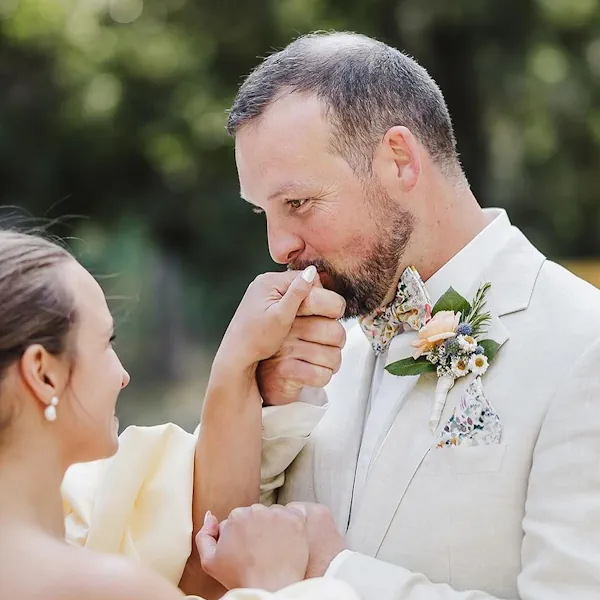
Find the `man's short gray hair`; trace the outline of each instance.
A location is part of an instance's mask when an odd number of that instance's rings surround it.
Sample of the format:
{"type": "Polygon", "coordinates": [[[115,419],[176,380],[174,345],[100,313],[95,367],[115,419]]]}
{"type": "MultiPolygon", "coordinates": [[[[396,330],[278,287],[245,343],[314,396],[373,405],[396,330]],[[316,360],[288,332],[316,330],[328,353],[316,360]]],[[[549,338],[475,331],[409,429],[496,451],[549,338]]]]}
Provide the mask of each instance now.
{"type": "Polygon", "coordinates": [[[426,70],[410,57],[383,43],[360,34],[335,32],[337,33],[314,33],[298,38],[282,50],[271,55],[253,70],[241,86],[230,110],[227,127],[230,134],[234,135],[244,126],[259,119],[270,105],[285,93],[304,93],[314,95],[323,102],[334,131],[331,142],[333,150],[345,158],[356,172],[370,173],[374,150],[389,128],[400,125],[407,127],[427,150],[436,164],[447,174],[462,174],[456,149],[456,142],[451,120],[442,92],[426,70]]]}

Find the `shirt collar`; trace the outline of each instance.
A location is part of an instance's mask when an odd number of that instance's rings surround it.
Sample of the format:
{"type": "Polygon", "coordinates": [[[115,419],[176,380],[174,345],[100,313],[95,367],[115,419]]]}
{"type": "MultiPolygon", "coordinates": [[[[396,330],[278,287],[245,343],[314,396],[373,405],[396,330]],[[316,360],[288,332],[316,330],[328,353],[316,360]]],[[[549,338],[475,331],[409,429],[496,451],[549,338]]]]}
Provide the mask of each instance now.
{"type": "Polygon", "coordinates": [[[485,228],[432,276],[425,283],[433,304],[451,287],[464,297],[473,291],[479,276],[501,250],[511,236],[512,229],[509,217],[504,209],[484,209],[484,212],[491,220],[485,228]]]}

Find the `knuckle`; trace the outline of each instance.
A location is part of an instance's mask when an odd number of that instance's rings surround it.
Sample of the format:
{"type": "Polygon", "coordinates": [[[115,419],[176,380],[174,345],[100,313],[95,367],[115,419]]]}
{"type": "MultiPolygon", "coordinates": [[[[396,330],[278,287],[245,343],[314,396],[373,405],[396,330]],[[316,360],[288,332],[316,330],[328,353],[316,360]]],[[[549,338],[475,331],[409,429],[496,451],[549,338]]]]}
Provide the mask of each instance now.
{"type": "Polygon", "coordinates": [[[287,511],[286,511],[285,507],[284,507],[280,505],[272,505],[269,509],[270,514],[280,519],[285,519],[287,515],[287,511]]]}
{"type": "Polygon", "coordinates": [[[335,345],[341,348],[345,343],[346,335],[346,331],[343,325],[337,321],[333,321],[331,328],[331,335],[333,342],[334,340],[335,345]]]}
{"type": "Polygon", "coordinates": [[[313,387],[323,387],[329,383],[333,374],[332,370],[325,367],[314,367],[313,383],[313,387]]]}
{"type": "Polygon", "coordinates": [[[211,575],[215,573],[216,560],[216,556],[205,556],[201,554],[200,557],[202,568],[207,574],[211,575]]]}
{"type": "Polygon", "coordinates": [[[341,367],[342,361],[342,359],[341,350],[337,349],[339,350],[334,351],[334,355],[332,361],[332,370],[333,374],[334,374],[338,373],[341,367]]]}
{"type": "Polygon", "coordinates": [[[291,340],[283,343],[280,352],[282,357],[292,357],[298,355],[298,347],[297,340],[291,340]]]}
{"type": "Polygon", "coordinates": [[[250,509],[249,507],[239,507],[232,510],[228,518],[229,522],[237,521],[241,520],[247,516],[248,516],[250,509]]]}
{"type": "Polygon", "coordinates": [[[315,321],[315,317],[311,316],[300,316],[295,319],[293,323],[290,331],[290,335],[296,335],[296,337],[300,337],[308,331],[310,331],[314,326],[315,321]]]}
{"type": "Polygon", "coordinates": [[[287,368],[289,369],[286,379],[287,385],[293,384],[299,387],[310,385],[312,380],[314,377],[314,370],[315,366],[306,362],[290,358],[288,362],[290,363],[287,368]]]}
{"type": "Polygon", "coordinates": [[[291,529],[295,532],[303,532],[306,528],[306,522],[299,514],[295,513],[291,513],[287,515],[287,519],[291,529]]]}
{"type": "Polygon", "coordinates": [[[304,526],[305,522],[305,517],[300,508],[292,506],[286,506],[283,510],[282,515],[285,520],[293,526],[298,525],[304,526]]]}
{"type": "Polygon", "coordinates": [[[298,380],[301,378],[300,367],[300,363],[291,357],[288,357],[280,362],[279,371],[280,377],[289,380],[298,380]]]}
{"type": "Polygon", "coordinates": [[[315,515],[319,522],[325,525],[331,525],[333,522],[333,517],[329,509],[322,505],[317,505],[315,508],[315,515]]]}
{"type": "Polygon", "coordinates": [[[256,276],[250,285],[253,286],[258,286],[265,282],[266,277],[267,279],[267,274],[263,273],[256,276]]]}

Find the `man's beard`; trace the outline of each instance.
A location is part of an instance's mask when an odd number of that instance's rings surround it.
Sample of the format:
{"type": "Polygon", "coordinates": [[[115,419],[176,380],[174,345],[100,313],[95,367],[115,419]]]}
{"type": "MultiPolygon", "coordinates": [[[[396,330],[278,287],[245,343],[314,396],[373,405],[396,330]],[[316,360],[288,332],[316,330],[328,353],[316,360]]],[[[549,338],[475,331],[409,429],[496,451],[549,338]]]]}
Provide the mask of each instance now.
{"type": "Polygon", "coordinates": [[[338,271],[329,261],[322,259],[316,259],[312,261],[297,261],[289,264],[288,268],[302,270],[310,265],[314,265],[318,271],[326,274],[330,280],[328,287],[346,299],[344,318],[363,316],[370,313],[381,306],[396,277],[400,261],[410,240],[414,227],[414,217],[409,212],[401,211],[394,207],[387,195],[382,204],[381,196],[377,198],[379,209],[375,211],[382,224],[379,230],[379,237],[366,258],[352,271],[344,272],[338,271]]]}

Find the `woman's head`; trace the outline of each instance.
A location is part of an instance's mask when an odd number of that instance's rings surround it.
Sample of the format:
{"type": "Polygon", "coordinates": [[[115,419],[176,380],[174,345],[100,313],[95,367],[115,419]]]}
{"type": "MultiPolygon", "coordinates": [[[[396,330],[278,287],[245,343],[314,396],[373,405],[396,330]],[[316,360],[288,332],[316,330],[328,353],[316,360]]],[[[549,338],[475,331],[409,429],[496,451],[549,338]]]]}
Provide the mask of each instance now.
{"type": "Polygon", "coordinates": [[[129,377],[112,348],[113,322],[101,288],[91,275],[63,248],[38,236],[0,230],[0,425],[0,442],[11,444],[19,436],[44,435],[55,441],[67,463],[98,459],[113,454],[117,447],[117,423],[114,410],[119,391],[128,383],[129,377]],[[57,397],[56,420],[49,422],[47,408],[53,401],[57,397]]]}

